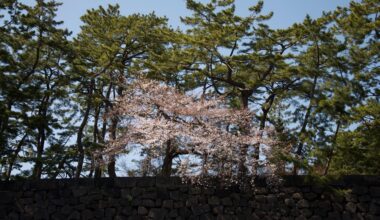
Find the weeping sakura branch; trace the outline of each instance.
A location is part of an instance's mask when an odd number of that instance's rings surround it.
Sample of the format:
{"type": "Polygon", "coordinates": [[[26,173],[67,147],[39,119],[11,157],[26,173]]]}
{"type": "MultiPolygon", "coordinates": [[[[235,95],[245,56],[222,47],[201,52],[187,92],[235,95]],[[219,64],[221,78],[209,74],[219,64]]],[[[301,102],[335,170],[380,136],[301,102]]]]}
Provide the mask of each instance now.
{"type": "Polygon", "coordinates": [[[217,177],[231,183],[239,180],[238,170],[242,160],[248,171],[246,176],[255,176],[259,174],[275,174],[275,165],[270,163],[276,142],[273,137],[274,133],[271,129],[261,130],[251,124],[253,113],[247,110],[229,109],[224,99],[208,95],[197,98],[178,91],[174,88],[159,82],[140,79],[128,86],[123,96],[118,99],[114,109],[109,117],[118,117],[123,128],[118,137],[110,141],[104,155],[115,155],[127,149],[138,146],[144,151],[149,153],[149,161],[153,158],[162,160],[161,175],[165,176],[178,175],[186,179],[199,182],[206,177],[217,177]],[[258,145],[261,153],[260,161],[255,161],[254,152],[258,145]],[[241,156],[242,146],[250,146],[245,156],[241,156]],[[179,163],[173,164],[174,158],[179,163]]]}

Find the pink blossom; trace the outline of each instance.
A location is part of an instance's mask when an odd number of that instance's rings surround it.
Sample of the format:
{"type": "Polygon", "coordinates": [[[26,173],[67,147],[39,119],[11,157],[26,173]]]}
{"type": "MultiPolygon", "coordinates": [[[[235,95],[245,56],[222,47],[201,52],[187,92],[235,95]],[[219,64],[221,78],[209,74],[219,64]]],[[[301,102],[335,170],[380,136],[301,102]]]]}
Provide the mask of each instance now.
{"type": "Polygon", "coordinates": [[[257,174],[258,163],[261,163],[261,167],[266,167],[266,171],[274,173],[275,165],[270,163],[271,154],[276,142],[272,137],[274,132],[270,129],[262,130],[252,124],[253,113],[247,110],[230,109],[224,99],[212,96],[206,96],[198,98],[184,94],[171,87],[157,81],[143,80],[139,80],[129,85],[124,95],[117,100],[116,106],[111,114],[118,117],[122,122],[124,129],[118,137],[110,142],[104,154],[116,154],[132,146],[137,146],[151,150],[149,157],[158,158],[165,152],[166,144],[169,140],[174,143],[180,159],[176,175],[198,182],[203,176],[216,176],[232,182],[237,181],[239,172],[239,164],[244,164],[247,168],[247,176],[257,174]],[[260,161],[254,155],[258,148],[260,152],[260,158],[265,158],[260,161]]]}

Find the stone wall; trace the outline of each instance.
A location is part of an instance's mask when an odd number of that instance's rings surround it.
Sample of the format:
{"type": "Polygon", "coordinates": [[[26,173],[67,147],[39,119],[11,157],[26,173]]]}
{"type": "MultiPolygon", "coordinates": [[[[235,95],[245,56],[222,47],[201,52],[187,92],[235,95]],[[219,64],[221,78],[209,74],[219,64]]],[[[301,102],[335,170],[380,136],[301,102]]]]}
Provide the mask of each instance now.
{"type": "Polygon", "coordinates": [[[263,219],[334,219],[380,219],[380,177],[370,176],[347,176],[324,185],[318,184],[307,177],[286,177],[282,187],[267,189],[264,178],[259,180],[254,192],[250,190],[242,190],[237,187],[222,189],[218,187],[202,188],[181,183],[179,178],[133,178],[61,180],[21,181],[0,182],[0,219],[263,219]]]}

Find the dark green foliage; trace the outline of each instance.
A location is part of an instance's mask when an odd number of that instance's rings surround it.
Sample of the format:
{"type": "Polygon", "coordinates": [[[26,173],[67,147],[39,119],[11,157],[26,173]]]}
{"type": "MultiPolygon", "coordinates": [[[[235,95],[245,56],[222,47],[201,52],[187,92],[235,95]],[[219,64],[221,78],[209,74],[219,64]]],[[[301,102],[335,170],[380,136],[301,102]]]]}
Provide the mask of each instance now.
{"type": "Polygon", "coordinates": [[[67,57],[70,52],[70,43],[66,40],[70,32],[56,27],[61,23],[54,20],[56,11],[59,4],[52,2],[37,1],[34,7],[15,2],[8,14],[10,20],[5,22],[2,30],[5,34],[1,44],[3,53],[1,64],[1,131],[0,135],[1,139],[2,168],[5,178],[9,178],[12,171],[19,162],[31,162],[33,166],[33,177],[40,178],[43,173],[51,171],[42,167],[45,159],[44,151],[48,145],[58,145],[63,148],[62,144],[70,137],[69,124],[65,119],[70,116],[70,101],[67,96],[69,81],[65,72],[67,68],[67,57]]]}
{"type": "MultiPolygon", "coordinates": [[[[2,179],[31,177],[35,178],[84,177],[116,176],[115,156],[95,154],[103,150],[109,140],[115,138],[124,128],[117,117],[107,117],[116,99],[122,95],[128,81],[141,77],[153,78],[174,86],[183,91],[202,91],[202,94],[222,95],[228,98],[231,108],[249,108],[257,113],[251,120],[261,128],[274,127],[283,150],[275,154],[282,173],[347,174],[379,174],[380,138],[379,120],[380,112],[379,98],[380,94],[379,58],[380,50],[380,22],[379,18],[380,4],[378,0],[363,0],[359,2],[351,2],[348,8],[340,7],[316,19],[308,17],[286,29],[273,29],[264,23],[272,14],[263,15],[264,0],[249,8],[249,16],[243,17],[236,14],[234,0],[212,0],[208,3],[187,0],[187,7],[193,15],[181,18],[188,31],[174,30],[167,25],[167,19],[151,14],[146,15],[136,14],[125,16],[120,14],[118,5],[88,10],[81,18],[83,22],[80,33],[69,40],[70,31],[60,28],[61,22],[56,20],[56,12],[60,4],[53,1],[37,0],[32,7],[15,0],[2,0],[0,5],[0,170],[2,179]],[[108,159],[107,163],[98,163],[102,159],[108,159]]],[[[248,156],[243,147],[241,156],[248,156]]]]}

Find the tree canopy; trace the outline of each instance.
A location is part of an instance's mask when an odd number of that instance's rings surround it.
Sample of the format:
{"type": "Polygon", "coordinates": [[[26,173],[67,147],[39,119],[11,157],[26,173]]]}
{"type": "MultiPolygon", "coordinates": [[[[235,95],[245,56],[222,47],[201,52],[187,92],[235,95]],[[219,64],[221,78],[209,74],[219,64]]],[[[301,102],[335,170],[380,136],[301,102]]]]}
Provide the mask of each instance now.
{"type": "Polygon", "coordinates": [[[315,19],[309,16],[287,28],[281,29],[272,28],[266,22],[273,14],[263,14],[264,1],[258,1],[250,7],[248,16],[237,15],[234,0],[211,0],[206,3],[193,0],[186,0],[186,6],[192,15],[180,18],[186,30],[175,29],[169,26],[167,18],[151,14],[122,15],[117,4],[88,10],[81,18],[83,24],[79,33],[75,36],[61,26],[56,14],[61,4],[51,0],[38,0],[31,6],[16,0],[4,0],[0,4],[0,179],[31,178],[68,178],[116,176],[121,168],[116,163],[120,155],[129,154],[132,149],[138,149],[142,159],[135,165],[127,168],[129,175],[175,175],[208,167],[199,173],[210,175],[257,175],[267,172],[271,163],[276,174],[380,174],[380,134],[380,69],[379,65],[380,43],[380,2],[376,0],[352,1],[348,7],[339,7],[315,19]],[[192,164],[191,169],[184,169],[186,159],[192,164]],[[258,142],[250,141],[253,133],[258,142]]]}

